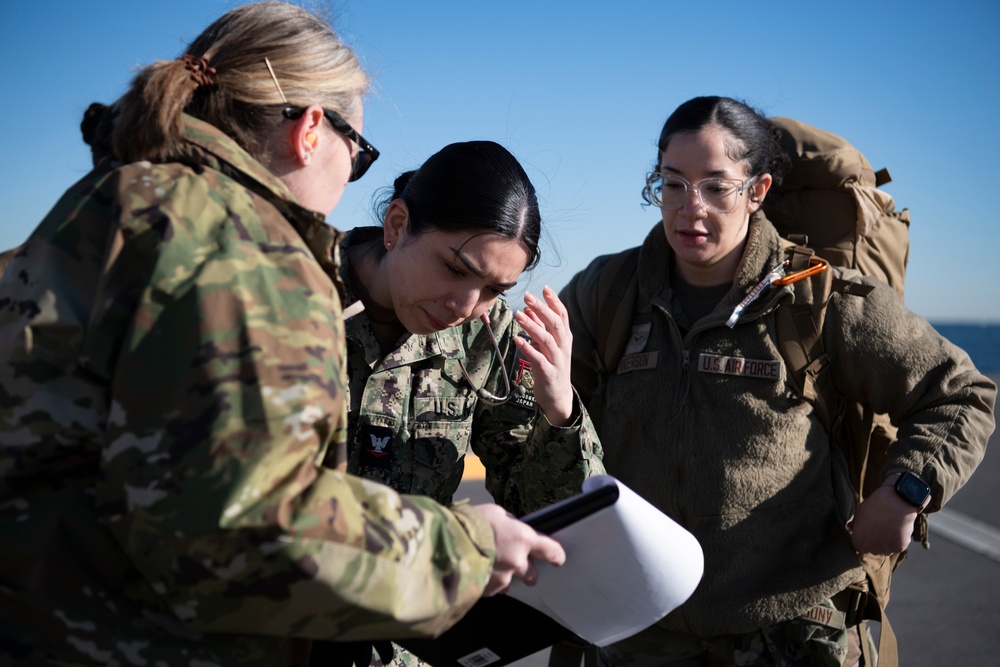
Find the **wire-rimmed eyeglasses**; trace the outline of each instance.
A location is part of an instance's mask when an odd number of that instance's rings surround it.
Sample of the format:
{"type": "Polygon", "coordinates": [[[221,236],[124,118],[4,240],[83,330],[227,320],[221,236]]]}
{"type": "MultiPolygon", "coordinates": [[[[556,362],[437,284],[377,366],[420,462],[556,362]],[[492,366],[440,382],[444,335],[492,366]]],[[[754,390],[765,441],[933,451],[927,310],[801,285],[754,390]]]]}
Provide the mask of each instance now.
{"type": "MultiPolygon", "coordinates": [[[[352,168],[349,181],[353,182],[361,178],[379,156],[379,151],[369,142],[362,137],[344,118],[335,112],[324,108],[324,116],[331,124],[335,130],[353,141],[359,146],[359,150],[352,159],[352,168]]],[[[287,107],[282,110],[283,117],[294,121],[305,113],[306,107],[287,107]]]]}
{"type": "Polygon", "coordinates": [[[681,209],[687,200],[688,193],[693,190],[702,206],[708,211],[716,213],[729,213],[737,207],[739,198],[758,178],[754,177],[742,181],[730,179],[712,178],[703,179],[694,184],[677,175],[669,174],[665,176],[658,172],[649,172],[642,196],[646,202],[668,210],[681,209]]]}

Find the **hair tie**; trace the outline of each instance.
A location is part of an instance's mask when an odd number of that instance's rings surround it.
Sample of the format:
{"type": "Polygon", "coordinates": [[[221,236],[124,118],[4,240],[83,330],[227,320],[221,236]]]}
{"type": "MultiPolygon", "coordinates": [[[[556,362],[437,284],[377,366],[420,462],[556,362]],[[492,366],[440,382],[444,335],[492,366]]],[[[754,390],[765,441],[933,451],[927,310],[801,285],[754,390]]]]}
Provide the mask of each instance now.
{"type": "Polygon", "coordinates": [[[186,69],[191,72],[191,79],[196,83],[196,88],[204,86],[214,85],[215,81],[212,78],[217,72],[216,68],[210,66],[208,60],[203,56],[185,55],[177,59],[184,63],[186,69]]]}

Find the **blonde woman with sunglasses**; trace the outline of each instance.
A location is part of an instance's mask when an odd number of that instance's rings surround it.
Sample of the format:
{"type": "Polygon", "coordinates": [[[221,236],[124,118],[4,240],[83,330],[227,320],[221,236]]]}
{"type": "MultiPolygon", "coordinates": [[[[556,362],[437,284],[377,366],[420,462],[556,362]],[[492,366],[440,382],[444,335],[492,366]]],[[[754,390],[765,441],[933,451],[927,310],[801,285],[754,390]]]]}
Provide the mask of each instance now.
{"type": "MultiPolygon", "coordinates": [[[[350,182],[360,177],[379,154],[362,135],[363,97],[369,83],[356,58],[325,22],[295,5],[267,1],[232,9],[208,27],[179,58],[147,65],[112,108],[97,168],[69,189],[14,256],[0,283],[0,655],[21,665],[306,665],[314,640],[343,641],[442,633],[483,595],[503,590],[515,576],[533,582],[536,560],[559,565],[566,556],[557,542],[539,535],[494,504],[448,508],[426,497],[401,495],[388,487],[343,473],[334,454],[345,446],[347,396],[338,232],[324,222],[350,182]]],[[[343,645],[334,656],[350,663],[354,655],[343,645]]]]}

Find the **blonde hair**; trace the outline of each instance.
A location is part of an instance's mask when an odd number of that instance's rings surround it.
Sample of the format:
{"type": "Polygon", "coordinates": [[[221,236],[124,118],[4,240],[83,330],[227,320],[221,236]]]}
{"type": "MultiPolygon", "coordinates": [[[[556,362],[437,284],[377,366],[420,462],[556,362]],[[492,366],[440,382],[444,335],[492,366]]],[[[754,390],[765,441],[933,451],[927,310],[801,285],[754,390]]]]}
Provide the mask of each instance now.
{"type": "Polygon", "coordinates": [[[343,44],[327,21],[300,7],[283,2],[259,2],[232,9],[209,26],[191,44],[184,55],[205,58],[214,72],[200,82],[183,60],[157,61],[139,71],[126,94],[115,104],[115,121],[112,140],[115,157],[126,163],[142,160],[165,161],[177,154],[180,145],[181,113],[186,112],[217,127],[257,159],[264,161],[267,136],[281,119],[281,106],[319,104],[348,118],[357,114],[360,96],[368,89],[369,81],[352,49],[343,44]]]}

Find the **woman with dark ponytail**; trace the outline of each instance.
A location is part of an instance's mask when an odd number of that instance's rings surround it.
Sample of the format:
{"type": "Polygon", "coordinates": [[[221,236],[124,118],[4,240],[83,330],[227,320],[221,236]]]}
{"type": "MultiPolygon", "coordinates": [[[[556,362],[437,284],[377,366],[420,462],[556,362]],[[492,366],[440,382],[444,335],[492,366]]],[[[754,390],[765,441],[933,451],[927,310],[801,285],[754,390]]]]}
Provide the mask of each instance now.
{"type": "MultiPolygon", "coordinates": [[[[261,1],[231,10],[206,29],[179,59],[156,62],[139,72],[128,92],[83,130],[95,150],[96,169],[68,190],[13,258],[0,283],[0,655],[20,665],[307,665],[316,639],[327,659],[356,661],[352,645],[329,643],[440,634],[484,595],[505,589],[514,576],[533,583],[536,559],[559,565],[566,556],[557,542],[535,532],[494,504],[447,508],[429,498],[403,495],[343,472],[347,417],[343,299],[337,232],[324,223],[349,182],[361,177],[379,154],[362,136],[362,97],[369,83],[354,54],[323,20],[292,4],[261,1]]],[[[469,371],[482,380],[489,371],[477,360],[469,371]]]]}
{"type": "Polygon", "coordinates": [[[809,271],[785,264],[789,247],[760,208],[786,162],[769,119],[744,103],[727,97],[699,97],[684,102],[666,120],[642,195],[662,216],[640,248],[596,259],[562,291],[574,333],[573,382],[585,400],[600,399],[593,415],[604,445],[606,469],[697,536],[705,555],[704,576],[693,596],[657,624],[601,651],[603,663],[615,667],[857,665],[870,638],[858,605],[862,554],[900,553],[908,546],[918,512],[935,510],[963,484],[982,457],[992,428],[996,386],[974,368],[967,355],[937,334],[927,321],[905,309],[892,288],[858,272],[830,265],[820,276],[840,283],[825,302],[822,361],[839,398],[867,402],[900,427],[878,487],[856,507],[836,434],[828,433],[815,405],[798,393],[779,339],[779,313],[810,314],[813,296],[821,294],[809,271]],[[605,267],[631,257],[633,301],[621,310],[628,339],[618,366],[606,369],[593,362],[601,356],[599,303],[605,267]],[[900,479],[923,493],[901,493],[900,479]]]}
{"type": "MultiPolygon", "coordinates": [[[[382,227],[361,227],[349,232],[341,246],[347,311],[361,311],[346,320],[349,414],[346,452],[348,472],[389,485],[401,493],[425,495],[450,505],[462,479],[466,454],[476,453],[486,470],[486,487],[498,504],[518,516],[579,492],[584,478],[603,473],[600,445],[585,409],[570,384],[571,335],[565,309],[552,289],[544,288],[541,298],[527,293],[525,312],[514,312],[502,295],[539,261],[541,218],[534,187],[514,155],[490,140],[448,144],[415,170],[402,173],[376,208],[382,227]]],[[[413,656],[384,644],[375,646],[384,663],[394,654],[396,665],[413,664],[413,656]]]]}
{"type": "Polygon", "coordinates": [[[449,504],[462,478],[465,454],[476,452],[486,468],[486,487],[498,503],[517,516],[578,492],[585,477],[603,472],[599,448],[587,415],[569,381],[569,363],[572,341],[565,310],[553,291],[546,287],[540,298],[527,293],[525,312],[513,312],[502,294],[514,287],[521,273],[538,263],[541,220],[534,188],[516,158],[495,142],[473,141],[448,145],[415,170],[401,175],[377,209],[383,226],[358,228],[347,235],[341,252],[348,304],[363,305],[363,313],[347,321],[349,388],[348,471],[389,484],[401,492],[427,495],[449,504]]]}

